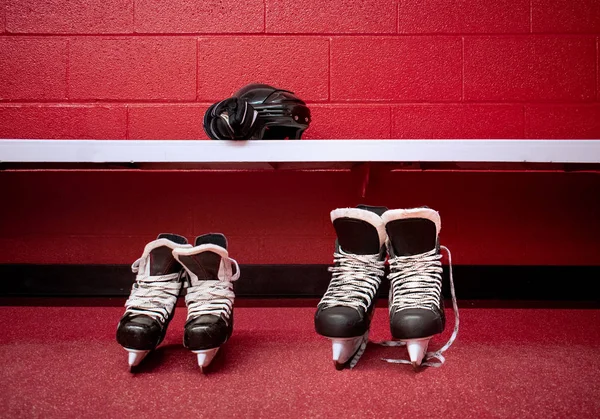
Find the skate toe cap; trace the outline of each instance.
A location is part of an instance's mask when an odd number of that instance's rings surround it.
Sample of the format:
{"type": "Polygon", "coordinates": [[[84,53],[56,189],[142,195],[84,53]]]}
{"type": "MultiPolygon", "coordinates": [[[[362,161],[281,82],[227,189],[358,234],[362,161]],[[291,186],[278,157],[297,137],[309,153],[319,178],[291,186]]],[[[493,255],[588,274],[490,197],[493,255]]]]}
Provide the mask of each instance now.
{"type": "Polygon", "coordinates": [[[370,322],[368,316],[363,315],[353,308],[341,306],[334,306],[318,310],[315,319],[315,326],[317,333],[327,337],[354,337],[363,335],[368,330],[370,322]]]}
{"type": "Polygon", "coordinates": [[[444,330],[444,322],[442,316],[438,313],[434,311],[426,309],[408,309],[395,312],[390,319],[390,328],[392,335],[395,339],[407,339],[427,337],[440,333],[444,330]]]}
{"type": "Polygon", "coordinates": [[[157,346],[161,337],[161,326],[157,321],[147,316],[137,316],[123,319],[119,324],[117,331],[117,342],[123,346],[130,349],[143,350],[151,350],[157,346]]]}
{"type": "Polygon", "coordinates": [[[225,322],[221,317],[210,315],[203,315],[187,322],[185,326],[184,337],[184,346],[189,349],[194,350],[200,350],[214,348],[223,344],[231,335],[232,327],[225,322]]]}

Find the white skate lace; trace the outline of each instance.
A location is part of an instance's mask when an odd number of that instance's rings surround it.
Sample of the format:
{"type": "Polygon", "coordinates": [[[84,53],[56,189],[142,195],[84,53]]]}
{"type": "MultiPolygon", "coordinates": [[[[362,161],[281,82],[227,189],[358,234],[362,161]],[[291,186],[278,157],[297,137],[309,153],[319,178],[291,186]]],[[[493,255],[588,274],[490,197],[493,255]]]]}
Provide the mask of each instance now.
{"type": "Polygon", "coordinates": [[[394,313],[401,310],[417,308],[432,309],[432,307],[439,308],[439,302],[442,285],[442,273],[443,271],[441,261],[442,255],[437,253],[435,249],[427,253],[410,256],[400,256],[389,259],[390,269],[389,279],[391,288],[393,292],[390,295],[390,313],[394,313]]]}
{"type": "Polygon", "coordinates": [[[126,313],[141,314],[149,316],[163,323],[169,318],[177,301],[181,286],[180,277],[181,273],[176,273],[164,275],[151,276],[146,272],[145,267],[147,264],[147,257],[136,260],[132,266],[132,272],[137,273],[136,282],[133,286],[131,293],[125,305],[126,309],[126,313]]]}
{"type": "Polygon", "coordinates": [[[206,280],[188,288],[185,299],[188,309],[187,320],[203,315],[213,315],[221,317],[228,323],[233,307],[235,296],[233,289],[233,282],[239,278],[240,274],[240,270],[236,260],[229,258],[236,268],[236,273],[225,280],[206,280]]]}
{"type": "Polygon", "coordinates": [[[328,269],[333,273],[331,281],[327,290],[320,302],[318,306],[326,308],[334,306],[347,306],[358,310],[362,309],[366,312],[374,299],[380,284],[384,271],[385,261],[381,261],[379,255],[359,255],[346,253],[341,250],[338,252],[334,253],[334,261],[337,265],[328,269]]]}
{"type": "Polygon", "coordinates": [[[349,366],[350,369],[354,368],[357,364],[361,357],[365,351],[369,341],[369,331],[367,331],[363,337],[360,345],[359,348],[356,353],[350,361],[349,366]]]}
{"type": "MultiPolygon", "coordinates": [[[[439,309],[439,301],[441,293],[442,279],[442,268],[441,261],[442,255],[433,250],[423,254],[411,256],[390,258],[390,265],[392,272],[389,277],[392,289],[390,307],[391,313],[410,308],[432,309],[432,305],[439,309]]],[[[446,344],[436,351],[426,353],[421,366],[440,367],[445,361],[443,354],[454,342],[459,330],[459,313],[455,293],[453,278],[451,254],[449,248],[440,245],[440,249],[445,250],[448,256],[449,264],[449,273],[451,297],[455,319],[454,330],[446,344]]],[[[404,346],[406,342],[394,341],[377,342],[383,346],[404,346]]],[[[403,359],[386,359],[382,360],[393,363],[411,364],[411,361],[403,359]]]]}

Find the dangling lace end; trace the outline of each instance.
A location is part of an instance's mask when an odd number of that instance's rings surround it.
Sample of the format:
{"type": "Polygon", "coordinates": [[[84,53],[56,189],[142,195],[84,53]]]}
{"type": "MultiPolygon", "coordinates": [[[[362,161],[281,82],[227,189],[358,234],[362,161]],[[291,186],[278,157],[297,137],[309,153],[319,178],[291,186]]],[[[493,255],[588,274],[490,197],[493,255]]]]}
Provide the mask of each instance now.
{"type": "Polygon", "coordinates": [[[442,355],[453,343],[458,335],[460,322],[459,313],[455,291],[455,288],[453,278],[453,274],[451,254],[450,250],[444,246],[439,247],[446,251],[448,256],[449,264],[449,271],[450,287],[451,297],[454,314],[455,322],[453,332],[448,341],[445,345],[432,355],[440,359],[441,363],[443,363],[445,359],[442,355]]]}
{"type": "Polygon", "coordinates": [[[445,357],[438,351],[434,352],[430,352],[426,354],[424,360],[426,361],[420,365],[425,366],[438,368],[441,367],[445,362],[445,357]],[[436,360],[437,358],[437,361],[433,361],[436,360]]]}
{"type": "Polygon", "coordinates": [[[361,343],[359,348],[355,355],[353,357],[349,364],[349,368],[352,369],[355,367],[365,351],[368,344],[368,336],[369,332],[367,332],[363,337],[362,343],[361,343]]]}

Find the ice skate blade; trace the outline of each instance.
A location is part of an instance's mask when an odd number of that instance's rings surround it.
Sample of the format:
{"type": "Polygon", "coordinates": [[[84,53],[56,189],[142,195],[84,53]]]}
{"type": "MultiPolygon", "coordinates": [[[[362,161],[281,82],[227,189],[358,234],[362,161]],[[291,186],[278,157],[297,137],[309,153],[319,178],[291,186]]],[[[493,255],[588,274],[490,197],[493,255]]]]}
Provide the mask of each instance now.
{"type": "Polygon", "coordinates": [[[416,339],[403,340],[406,344],[409,356],[413,369],[417,370],[420,366],[425,355],[427,350],[429,341],[430,341],[431,337],[416,339]]]}
{"type": "Polygon", "coordinates": [[[350,338],[330,338],[332,341],[332,351],[333,359],[335,367],[339,370],[343,369],[346,363],[351,360],[358,350],[363,341],[363,335],[358,337],[350,338]]]}
{"type": "Polygon", "coordinates": [[[130,370],[130,371],[135,367],[139,365],[140,363],[146,356],[150,351],[148,350],[137,350],[126,348],[125,348],[128,353],[128,362],[130,370]]]}
{"type": "Polygon", "coordinates": [[[203,374],[205,368],[209,366],[212,361],[219,349],[220,348],[215,348],[206,350],[191,351],[197,355],[197,359],[200,370],[203,374]]]}

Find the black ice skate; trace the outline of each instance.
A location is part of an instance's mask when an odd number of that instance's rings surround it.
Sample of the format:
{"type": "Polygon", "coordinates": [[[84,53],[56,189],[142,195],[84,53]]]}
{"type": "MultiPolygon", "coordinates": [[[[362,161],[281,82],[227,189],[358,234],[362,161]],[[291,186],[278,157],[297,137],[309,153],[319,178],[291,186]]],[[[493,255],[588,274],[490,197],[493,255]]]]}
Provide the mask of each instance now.
{"type": "Polygon", "coordinates": [[[157,239],[147,244],[142,255],[132,266],[132,271],[137,274],[135,282],[125,306],[126,310],[118,325],[116,339],[129,353],[128,362],[131,369],[139,364],[146,355],[160,344],[164,338],[169,323],[173,315],[178,296],[182,285],[181,280],[182,268],[172,256],[172,250],[190,247],[185,238],[174,234],[160,234],[157,239]]]}
{"type": "MultiPolygon", "coordinates": [[[[391,334],[397,345],[388,342],[388,346],[406,345],[410,360],[386,360],[390,362],[411,363],[415,369],[421,365],[440,366],[444,361],[442,353],[450,347],[458,332],[458,313],[450,264],[451,291],[455,318],[455,328],[452,336],[446,345],[436,352],[427,353],[429,341],[435,335],[443,332],[445,328],[445,318],[442,291],[442,267],[439,241],[438,237],[441,227],[441,221],[438,212],[428,208],[389,210],[382,215],[388,237],[388,247],[390,271],[388,277],[390,281],[389,308],[391,334]],[[440,362],[427,362],[437,358],[440,362]]],[[[442,246],[447,251],[450,258],[449,250],[442,246]]]]}
{"type": "Polygon", "coordinates": [[[235,295],[233,289],[233,282],[239,278],[240,272],[237,262],[228,255],[226,238],[222,234],[214,233],[197,237],[194,248],[178,248],[172,253],[185,269],[189,278],[189,285],[185,299],[188,310],[188,314],[184,332],[184,346],[197,355],[197,360],[201,371],[210,364],[219,349],[231,336],[233,329],[233,307],[235,295]]]}
{"type": "Polygon", "coordinates": [[[376,295],[384,274],[386,233],[380,214],[386,209],[381,207],[364,207],[337,209],[331,212],[331,219],[337,234],[336,248],[334,255],[335,266],[329,269],[333,274],[328,289],[319,304],[315,316],[315,328],[318,333],[332,340],[333,361],[336,369],[342,369],[346,366],[353,368],[366,348],[371,320],[374,310],[376,295]]]}

